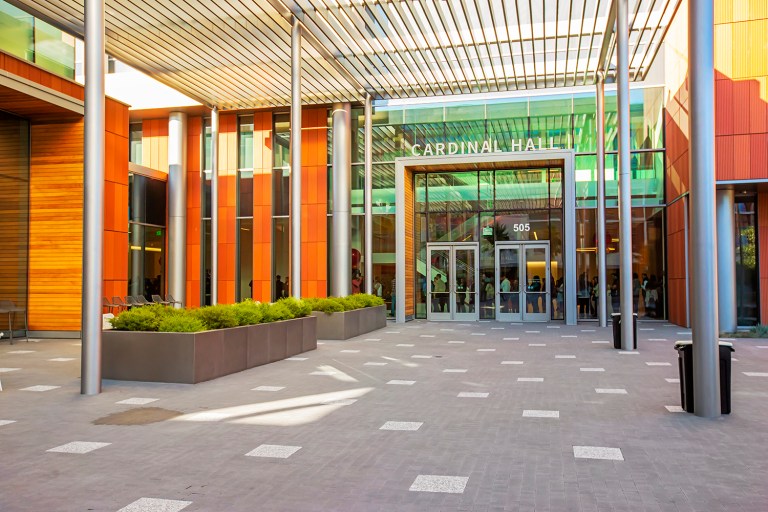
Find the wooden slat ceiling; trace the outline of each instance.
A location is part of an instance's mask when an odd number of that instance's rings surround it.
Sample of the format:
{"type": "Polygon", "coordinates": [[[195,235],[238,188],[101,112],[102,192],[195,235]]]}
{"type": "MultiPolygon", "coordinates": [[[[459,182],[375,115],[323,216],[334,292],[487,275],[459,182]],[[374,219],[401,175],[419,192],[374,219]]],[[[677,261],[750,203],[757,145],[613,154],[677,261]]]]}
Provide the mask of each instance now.
{"type": "MultiPolygon", "coordinates": [[[[594,83],[597,70],[616,59],[610,0],[433,0],[105,0],[108,53],[202,103],[224,109],[284,106],[290,103],[290,19],[295,15],[301,22],[307,35],[303,44],[303,102],[322,105],[337,101],[360,100],[366,91],[378,99],[404,98],[584,85],[594,83]]],[[[641,81],[648,71],[681,0],[630,0],[630,77],[641,81]]],[[[15,5],[82,38],[83,31],[83,0],[10,0],[15,5]]]]}

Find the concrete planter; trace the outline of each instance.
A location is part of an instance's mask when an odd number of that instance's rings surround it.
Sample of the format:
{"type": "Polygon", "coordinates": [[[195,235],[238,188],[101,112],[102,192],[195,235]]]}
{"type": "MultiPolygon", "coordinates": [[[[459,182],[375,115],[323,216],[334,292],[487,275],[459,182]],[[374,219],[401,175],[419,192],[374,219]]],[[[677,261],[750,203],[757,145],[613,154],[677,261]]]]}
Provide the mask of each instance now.
{"type": "Polygon", "coordinates": [[[344,340],[386,327],[386,318],[387,310],[385,305],[329,314],[320,312],[312,312],[312,316],[317,318],[317,339],[344,340]]]}
{"type": "Polygon", "coordinates": [[[312,316],[292,320],[195,333],[176,333],[117,331],[103,331],[102,372],[104,378],[119,380],[182,383],[196,383],[210,380],[257,366],[284,359],[317,348],[317,320],[312,316]]]}

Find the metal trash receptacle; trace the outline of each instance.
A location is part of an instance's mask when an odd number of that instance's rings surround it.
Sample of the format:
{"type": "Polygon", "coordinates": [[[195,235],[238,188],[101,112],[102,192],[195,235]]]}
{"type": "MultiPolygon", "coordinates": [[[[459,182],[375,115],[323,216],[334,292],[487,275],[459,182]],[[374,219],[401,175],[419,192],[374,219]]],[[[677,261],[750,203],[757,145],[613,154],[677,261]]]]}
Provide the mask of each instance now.
{"type": "MultiPolygon", "coordinates": [[[[615,349],[621,349],[621,313],[612,313],[611,315],[613,334],[613,341],[615,349]]],[[[634,340],[633,347],[636,351],[637,347],[637,323],[638,317],[637,313],[633,313],[633,332],[634,340]]]]}
{"type": "MultiPolygon", "coordinates": [[[[694,395],[692,349],[692,340],[675,342],[675,347],[679,355],[678,362],[681,399],[681,406],[687,412],[694,413],[694,395]]],[[[730,414],[731,410],[731,353],[735,351],[731,342],[719,341],[719,348],[721,414],[730,414]]]]}

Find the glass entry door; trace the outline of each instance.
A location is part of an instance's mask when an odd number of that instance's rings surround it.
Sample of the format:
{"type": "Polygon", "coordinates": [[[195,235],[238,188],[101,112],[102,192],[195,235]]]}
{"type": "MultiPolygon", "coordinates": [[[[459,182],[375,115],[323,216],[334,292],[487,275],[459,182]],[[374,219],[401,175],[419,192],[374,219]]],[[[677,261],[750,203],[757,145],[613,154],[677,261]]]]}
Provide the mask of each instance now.
{"type": "Polygon", "coordinates": [[[452,320],[473,321],[478,319],[477,304],[477,286],[479,275],[478,244],[428,244],[427,251],[427,319],[432,320],[452,320]]]}
{"type": "Polygon", "coordinates": [[[495,248],[496,276],[496,319],[500,321],[547,321],[550,317],[550,277],[549,242],[539,242],[537,243],[498,243],[495,248]]]}

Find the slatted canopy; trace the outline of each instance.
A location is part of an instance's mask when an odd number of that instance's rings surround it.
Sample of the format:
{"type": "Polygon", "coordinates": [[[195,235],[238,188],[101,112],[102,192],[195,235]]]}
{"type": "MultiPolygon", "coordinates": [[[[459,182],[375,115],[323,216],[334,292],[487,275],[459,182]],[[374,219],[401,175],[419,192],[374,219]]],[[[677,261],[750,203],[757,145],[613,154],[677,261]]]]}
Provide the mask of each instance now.
{"type": "MultiPolygon", "coordinates": [[[[359,100],[366,91],[376,98],[402,98],[557,87],[593,84],[598,71],[613,66],[615,48],[613,0],[123,0],[106,0],[107,53],[203,103],[223,109],[282,106],[290,103],[290,37],[292,16],[296,16],[304,27],[302,101],[312,104],[359,100]]],[[[681,0],[629,0],[629,51],[631,80],[642,80],[650,68],[681,0]]],[[[75,35],[83,36],[83,0],[10,0],[15,5],[75,35]]]]}

